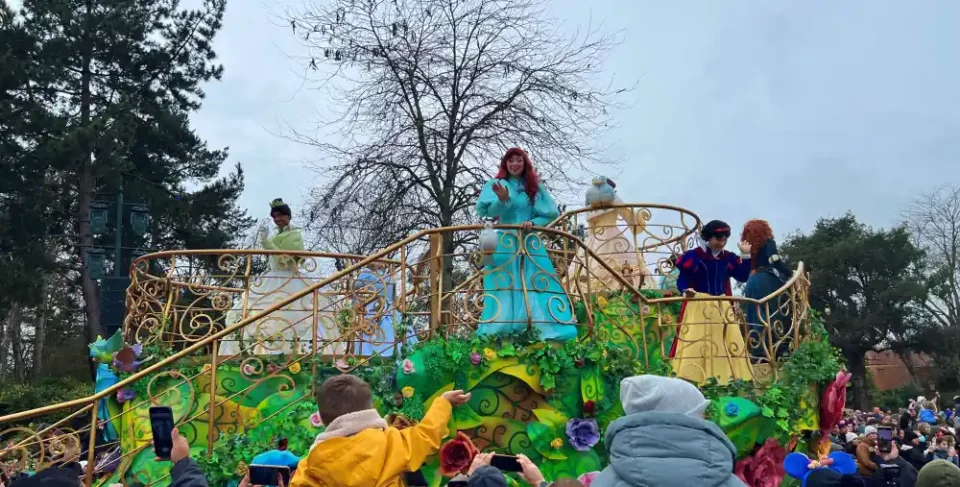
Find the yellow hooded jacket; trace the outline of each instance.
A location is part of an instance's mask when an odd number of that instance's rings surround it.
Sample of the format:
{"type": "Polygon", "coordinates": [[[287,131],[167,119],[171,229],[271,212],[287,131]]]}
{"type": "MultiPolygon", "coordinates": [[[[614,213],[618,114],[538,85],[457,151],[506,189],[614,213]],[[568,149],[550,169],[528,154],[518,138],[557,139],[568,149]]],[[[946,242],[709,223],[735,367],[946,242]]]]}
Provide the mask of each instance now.
{"type": "Polygon", "coordinates": [[[418,470],[427,459],[439,450],[441,442],[448,434],[447,423],[451,420],[452,406],[445,398],[436,398],[421,422],[416,426],[401,430],[392,427],[384,430],[369,428],[353,436],[329,438],[314,445],[308,455],[300,463],[288,487],[403,487],[403,474],[418,470]]]}

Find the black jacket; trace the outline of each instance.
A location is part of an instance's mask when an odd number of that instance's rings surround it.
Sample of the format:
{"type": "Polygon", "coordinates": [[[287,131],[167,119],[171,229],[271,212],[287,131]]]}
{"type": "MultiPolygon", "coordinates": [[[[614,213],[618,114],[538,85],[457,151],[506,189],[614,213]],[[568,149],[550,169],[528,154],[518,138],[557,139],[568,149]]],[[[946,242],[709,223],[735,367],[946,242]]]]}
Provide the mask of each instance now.
{"type": "Polygon", "coordinates": [[[188,457],[181,460],[174,464],[171,470],[171,487],[209,487],[208,483],[203,473],[193,459],[188,457]]]}

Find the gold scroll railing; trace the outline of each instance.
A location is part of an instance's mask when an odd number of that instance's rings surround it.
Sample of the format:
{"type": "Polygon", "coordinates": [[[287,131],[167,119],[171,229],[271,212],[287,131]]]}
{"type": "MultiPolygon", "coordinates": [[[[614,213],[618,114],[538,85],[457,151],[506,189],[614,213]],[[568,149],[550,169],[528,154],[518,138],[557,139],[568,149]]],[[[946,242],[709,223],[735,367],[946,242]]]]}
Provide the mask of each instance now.
{"type": "MultiPolygon", "coordinates": [[[[368,257],[281,251],[245,250],[160,252],[135,260],[128,297],[127,334],[152,350],[171,350],[168,356],[145,357],[147,365],[100,392],[84,398],[0,417],[5,429],[0,435],[0,467],[9,472],[41,469],[70,458],[88,459],[84,485],[93,485],[98,454],[116,444],[97,442],[101,426],[143,413],[141,405],[191,402],[204,393],[210,398],[205,404],[175,417],[188,436],[192,422],[207,420],[207,436],[190,438],[207,444],[209,453],[219,434],[241,431],[251,426],[239,418],[233,423],[222,421],[223,406],[269,380],[279,381],[278,392],[296,394],[296,384],[282,377],[294,368],[316,372],[317,364],[332,363],[344,373],[378,358],[395,356],[404,344],[441,334],[445,336],[468,335],[493,323],[523,329],[559,325],[576,327],[581,338],[593,336],[621,341],[638,351],[637,359],[648,360],[652,351],[669,347],[664,338],[677,325],[665,310],[684,298],[649,299],[634,284],[571,233],[546,227],[519,235],[517,226],[499,226],[501,246],[493,253],[448,251],[449,243],[482,229],[477,225],[423,231],[368,257]],[[138,396],[120,412],[108,418],[97,418],[97,403],[146,379],[146,397],[138,396]],[[255,379],[248,388],[220,391],[216,375],[223,365],[235,365],[255,379]],[[618,298],[645,312],[638,328],[634,311],[608,306],[618,298]],[[504,296],[510,296],[512,314],[490,312],[491,307],[503,304],[504,296]],[[596,269],[606,272],[606,279],[580,279],[596,269]],[[264,266],[262,260],[291,262],[289,268],[264,266]],[[566,309],[583,311],[574,321],[558,312],[566,309]]],[[[802,340],[806,282],[801,268],[787,284],[766,299],[717,298],[710,301],[770,307],[787,295],[793,322],[780,324],[785,333],[760,333],[756,343],[767,341],[768,374],[775,374],[777,343],[789,343],[788,348],[802,340]]],[[[149,447],[149,437],[138,437],[120,454],[123,461],[149,447]]],[[[712,325],[747,327],[734,310],[712,325]]],[[[747,350],[711,350],[718,357],[744,356],[747,350]]]]}
{"type": "MultiPolygon", "coordinates": [[[[698,215],[684,208],[660,204],[622,203],[567,210],[548,226],[560,229],[579,235],[587,246],[622,275],[626,275],[636,286],[647,289],[658,287],[661,278],[669,275],[674,268],[674,260],[688,250],[698,245],[697,235],[703,223],[698,215]]],[[[604,270],[595,265],[590,273],[598,279],[610,281],[610,277],[604,270]]]]}

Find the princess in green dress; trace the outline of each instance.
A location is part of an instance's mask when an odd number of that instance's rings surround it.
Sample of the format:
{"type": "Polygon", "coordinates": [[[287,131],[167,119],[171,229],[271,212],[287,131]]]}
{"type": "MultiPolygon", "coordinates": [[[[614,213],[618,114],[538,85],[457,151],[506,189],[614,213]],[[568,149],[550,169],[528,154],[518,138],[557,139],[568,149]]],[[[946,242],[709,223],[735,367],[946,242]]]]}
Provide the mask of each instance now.
{"type": "Polygon", "coordinates": [[[497,249],[487,260],[484,270],[483,310],[478,331],[479,335],[519,333],[531,326],[537,328],[542,339],[563,340],[576,339],[577,331],[571,305],[540,237],[529,230],[534,226],[545,226],[559,216],[558,205],[540,182],[528,156],[521,148],[511,148],[502,158],[498,174],[484,185],[476,206],[477,214],[481,217],[497,220],[501,225],[522,225],[521,231],[500,229],[497,249]]]}

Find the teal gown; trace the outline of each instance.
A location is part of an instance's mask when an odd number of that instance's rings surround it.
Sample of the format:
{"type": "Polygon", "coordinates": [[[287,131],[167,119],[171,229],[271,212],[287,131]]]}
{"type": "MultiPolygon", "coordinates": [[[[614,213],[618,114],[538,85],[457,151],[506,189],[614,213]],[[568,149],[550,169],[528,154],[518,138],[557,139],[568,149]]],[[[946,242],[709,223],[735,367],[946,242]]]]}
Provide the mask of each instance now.
{"type": "MultiPolygon", "coordinates": [[[[525,233],[522,252],[517,230],[498,230],[499,242],[494,254],[486,257],[483,278],[483,308],[478,334],[483,335],[520,333],[532,324],[539,332],[542,339],[568,340],[577,338],[577,331],[570,301],[559,281],[558,275],[540,237],[535,233],[525,233]],[[529,317],[524,296],[524,288],[529,299],[529,317]]],[[[490,180],[484,185],[476,206],[476,212],[481,217],[498,219],[500,224],[520,224],[530,221],[536,226],[545,226],[559,216],[557,204],[542,185],[534,202],[524,193],[522,180],[512,178],[500,181],[509,190],[509,200],[501,203],[492,188],[496,180],[490,180]]]]}

